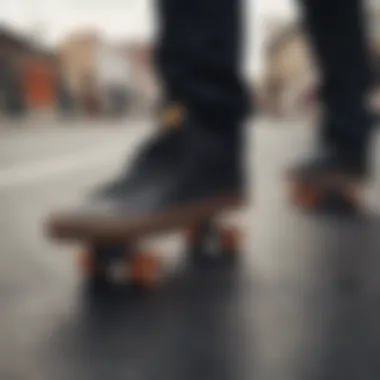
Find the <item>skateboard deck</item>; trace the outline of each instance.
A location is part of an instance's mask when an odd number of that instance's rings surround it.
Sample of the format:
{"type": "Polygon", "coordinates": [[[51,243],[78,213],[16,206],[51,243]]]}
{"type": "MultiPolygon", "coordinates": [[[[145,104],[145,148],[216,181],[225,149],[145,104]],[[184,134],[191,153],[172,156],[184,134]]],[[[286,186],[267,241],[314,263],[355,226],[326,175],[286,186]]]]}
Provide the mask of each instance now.
{"type": "Polygon", "coordinates": [[[289,197],[292,203],[301,208],[313,211],[328,211],[351,212],[357,212],[362,208],[362,204],[364,188],[364,183],[354,178],[348,177],[342,174],[331,174],[318,178],[314,178],[313,175],[308,176],[304,175],[298,176],[291,172],[286,173],[286,182],[288,186],[289,197]]]}
{"type": "Polygon", "coordinates": [[[108,212],[103,212],[98,215],[84,214],[77,210],[52,213],[47,221],[47,231],[49,236],[57,240],[82,242],[85,248],[80,255],[80,267],[84,275],[91,280],[109,280],[115,267],[119,267],[119,276],[136,285],[150,287],[157,284],[161,271],[161,264],[158,255],[154,252],[149,252],[141,250],[141,243],[146,237],[177,231],[183,232],[189,252],[203,252],[212,240],[220,251],[221,256],[229,255],[236,250],[238,243],[238,234],[235,228],[223,226],[217,221],[218,217],[227,212],[238,209],[244,204],[242,196],[230,194],[174,206],[163,210],[128,213],[110,208],[108,212]]]}
{"type": "Polygon", "coordinates": [[[323,184],[291,183],[289,191],[291,202],[303,209],[306,209],[314,211],[330,211],[353,212],[358,212],[362,209],[363,188],[356,184],[350,184],[343,186],[326,186],[323,184]]]}

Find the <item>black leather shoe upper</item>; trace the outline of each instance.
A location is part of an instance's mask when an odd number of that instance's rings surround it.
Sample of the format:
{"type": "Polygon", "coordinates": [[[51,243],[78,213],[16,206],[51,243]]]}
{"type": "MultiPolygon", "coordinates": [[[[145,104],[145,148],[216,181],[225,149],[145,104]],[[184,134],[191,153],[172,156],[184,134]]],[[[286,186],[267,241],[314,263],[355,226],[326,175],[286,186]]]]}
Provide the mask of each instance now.
{"type": "Polygon", "coordinates": [[[106,212],[119,212],[130,214],[152,212],[166,209],[177,204],[205,199],[209,197],[240,192],[242,185],[240,155],[240,151],[233,138],[225,138],[192,124],[185,124],[182,128],[164,131],[143,145],[129,169],[114,181],[102,187],[96,191],[86,208],[92,209],[96,214],[106,212]]]}

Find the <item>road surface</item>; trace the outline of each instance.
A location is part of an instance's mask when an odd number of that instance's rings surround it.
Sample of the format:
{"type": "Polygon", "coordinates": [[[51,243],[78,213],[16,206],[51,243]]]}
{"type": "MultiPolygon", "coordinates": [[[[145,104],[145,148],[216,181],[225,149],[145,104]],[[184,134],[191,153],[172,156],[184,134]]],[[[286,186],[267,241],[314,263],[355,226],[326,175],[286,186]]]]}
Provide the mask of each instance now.
{"type": "MultiPolygon", "coordinates": [[[[44,237],[43,224],[45,216],[53,208],[75,202],[91,187],[114,174],[135,150],[137,145],[151,130],[145,122],[116,126],[49,126],[0,130],[0,379],[41,380],[103,379],[170,380],[257,379],[261,380],[338,379],[379,379],[380,331],[379,327],[380,265],[380,225],[374,215],[343,221],[302,214],[286,204],[280,174],[285,165],[308,150],[314,131],[306,125],[276,124],[261,120],[256,128],[248,131],[247,160],[253,204],[239,217],[246,230],[240,266],[206,271],[178,273],[157,293],[143,298],[131,293],[113,293],[94,299],[87,296],[75,265],[75,247],[58,245],[44,237]]],[[[380,205],[379,184],[374,181],[368,194],[368,205],[373,214],[380,205]]],[[[177,244],[167,246],[173,256],[181,254],[177,244]]]]}

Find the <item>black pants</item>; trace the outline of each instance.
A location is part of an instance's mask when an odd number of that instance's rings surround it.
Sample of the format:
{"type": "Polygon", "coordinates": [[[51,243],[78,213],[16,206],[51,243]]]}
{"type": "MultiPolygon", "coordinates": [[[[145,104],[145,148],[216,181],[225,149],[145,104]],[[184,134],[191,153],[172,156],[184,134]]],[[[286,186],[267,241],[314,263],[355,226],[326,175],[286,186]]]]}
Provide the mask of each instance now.
{"type": "MultiPolygon", "coordinates": [[[[243,0],[158,0],[158,11],[161,27],[157,45],[157,67],[168,98],[181,102],[200,120],[209,128],[214,128],[220,133],[231,132],[239,126],[246,115],[250,104],[241,74],[243,35],[243,0]]],[[[370,81],[369,59],[364,28],[362,0],[298,0],[303,11],[305,23],[322,78],[321,97],[325,115],[321,131],[321,144],[333,149],[357,164],[365,161],[371,125],[371,120],[366,104],[370,81]]]]}

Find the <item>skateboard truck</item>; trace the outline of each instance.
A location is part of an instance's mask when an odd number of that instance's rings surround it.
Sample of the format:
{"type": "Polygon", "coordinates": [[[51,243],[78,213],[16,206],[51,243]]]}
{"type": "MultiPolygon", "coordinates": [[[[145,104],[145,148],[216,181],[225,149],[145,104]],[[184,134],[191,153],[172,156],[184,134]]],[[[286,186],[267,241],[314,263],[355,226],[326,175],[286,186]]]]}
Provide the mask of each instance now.
{"type": "Polygon", "coordinates": [[[206,221],[188,229],[186,239],[190,258],[203,261],[206,260],[230,259],[236,257],[236,252],[238,251],[240,242],[240,237],[237,229],[231,226],[222,226],[212,221],[206,221]]]}
{"type": "Polygon", "coordinates": [[[151,289],[157,287],[163,277],[163,266],[160,257],[156,252],[144,250],[140,244],[149,235],[155,235],[173,231],[179,231],[185,239],[186,249],[191,257],[203,260],[214,256],[217,262],[221,258],[234,257],[233,253],[237,251],[239,243],[239,235],[235,229],[223,226],[217,222],[218,216],[229,210],[240,208],[244,201],[241,197],[220,197],[208,199],[200,203],[185,205],[160,213],[152,213],[146,216],[107,215],[99,219],[89,218],[81,219],[76,212],[59,214],[51,218],[47,226],[50,236],[61,239],[72,239],[85,242],[85,250],[80,253],[79,260],[80,270],[88,280],[98,282],[119,282],[136,285],[146,289],[151,289]]]}
{"type": "MultiPolygon", "coordinates": [[[[86,279],[92,282],[111,282],[132,284],[144,289],[153,289],[161,282],[163,273],[163,266],[158,254],[153,252],[139,249],[137,244],[125,243],[114,243],[94,242],[79,254],[79,268],[86,279]]],[[[213,221],[200,223],[199,225],[193,226],[184,231],[185,242],[188,256],[193,263],[206,263],[229,260],[234,258],[239,247],[240,236],[235,228],[222,226],[213,221]]]]}

